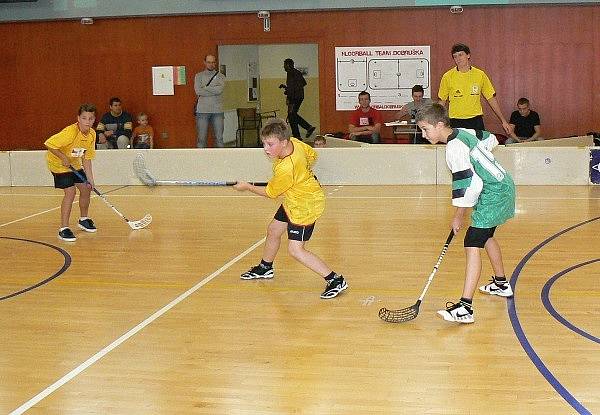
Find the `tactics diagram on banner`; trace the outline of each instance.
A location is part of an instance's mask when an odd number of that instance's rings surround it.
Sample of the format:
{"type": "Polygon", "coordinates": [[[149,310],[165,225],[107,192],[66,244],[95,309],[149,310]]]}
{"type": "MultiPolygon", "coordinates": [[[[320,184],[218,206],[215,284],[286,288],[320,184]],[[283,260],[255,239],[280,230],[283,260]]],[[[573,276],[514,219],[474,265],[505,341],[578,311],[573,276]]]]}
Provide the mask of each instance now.
{"type": "Polygon", "coordinates": [[[336,110],[354,110],[358,104],[358,93],[365,90],[371,94],[371,106],[383,110],[394,110],[399,108],[404,104],[412,100],[411,89],[416,84],[422,85],[425,91],[424,97],[430,97],[430,46],[387,46],[383,47],[335,47],[336,63],[336,110]]]}

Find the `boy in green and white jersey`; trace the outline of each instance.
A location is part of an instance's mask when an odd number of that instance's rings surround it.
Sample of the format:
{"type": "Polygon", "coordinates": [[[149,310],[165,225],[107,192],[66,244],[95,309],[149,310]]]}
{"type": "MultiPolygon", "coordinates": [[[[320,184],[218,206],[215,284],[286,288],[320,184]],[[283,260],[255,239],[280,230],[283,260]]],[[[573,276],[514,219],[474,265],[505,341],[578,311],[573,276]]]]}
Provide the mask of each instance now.
{"type": "Polygon", "coordinates": [[[494,237],[495,228],[514,216],[515,208],[515,187],[511,176],[495,159],[490,151],[499,143],[494,135],[486,131],[480,131],[450,127],[450,121],[445,107],[439,104],[434,104],[419,113],[416,120],[417,124],[423,131],[423,137],[433,144],[447,142],[446,161],[452,173],[452,204],[457,208],[451,224],[455,234],[461,229],[467,209],[472,208],[471,224],[466,233],[464,240],[466,259],[465,281],[462,296],[458,303],[448,303],[446,309],[438,311],[438,315],[445,320],[463,323],[474,323],[472,300],[481,272],[481,248],[485,248],[495,274],[490,283],[480,287],[481,292],[504,297],[509,297],[513,295],[512,289],[506,278],[499,244],[494,237]]]}

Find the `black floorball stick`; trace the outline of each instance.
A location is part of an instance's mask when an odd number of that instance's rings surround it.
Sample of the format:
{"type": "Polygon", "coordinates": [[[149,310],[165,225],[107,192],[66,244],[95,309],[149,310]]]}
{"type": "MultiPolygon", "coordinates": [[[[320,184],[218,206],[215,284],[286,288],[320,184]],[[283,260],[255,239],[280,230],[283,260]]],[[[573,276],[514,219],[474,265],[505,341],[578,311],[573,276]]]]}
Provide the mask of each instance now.
{"type": "Polygon", "coordinates": [[[412,306],[396,310],[391,310],[384,308],[379,309],[379,317],[386,322],[399,323],[412,320],[417,317],[419,311],[419,307],[444,257],[454,236],[454,232],[452,229],[449,234],[439,257],[417,302],[412,306]]]}
{"type": "MultiPolygon", "coordinates": [[[[147,186],[168,185],[197,186],[232,186],[238,183],[236,181],[216,181],[194,180],[160,180],[155,178],[147,168],[145,164],[144,156],[140,153],[135,157],[133,165],[134,171],[139,180],[147,186]]],[[[267,182],[251,182],[251,184],[258,186],[266,186],[267,182]]]]}
{"type": "MultiPolygon", "coordinates": [[[[96,188],[92,186],[92,190],[116,213],[133,229],[136,230],[144,228],[148,226],[152,221],[152,217],[150,214],[146,214],[142,219],[138,220],[130,220],[124,216],[121,212],[106,199],[105,195],[99,192],[96,188]]],[[[69,165],[70,170],[81,180],[86,184],[90,185],[89,181],[83,176],[76,169],[69,165]]]]}

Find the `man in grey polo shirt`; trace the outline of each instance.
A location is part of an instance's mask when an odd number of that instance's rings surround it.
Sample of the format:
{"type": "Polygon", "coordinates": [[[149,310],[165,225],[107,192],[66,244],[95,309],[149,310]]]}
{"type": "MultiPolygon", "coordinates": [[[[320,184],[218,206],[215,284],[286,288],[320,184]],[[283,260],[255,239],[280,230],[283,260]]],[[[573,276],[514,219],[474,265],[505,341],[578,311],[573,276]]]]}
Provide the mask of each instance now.
{"type": "Polygon", "coordinates": [[[213,132],[215,139],[215,143],[216,147],[224,147],[223,139],[224,121],[222,98],[225,82],[225,77],[217,69],[217,62],[215,56],[207,54],[204,60],[205,70],[196,74],[194,81],[194,87],[197,98],[195,113],[197,132],[197,147],[202,148],[207,147],[207,136],[209,123],[212,123],[213,132]]]}
{"type": "MultiPolygon", "coordinates": [[[[413,101],[407,103],[400,108],[396,115],[396,119],[400,120],[409,116],[411,124],[415,124],[416,114],[422,109],[429,106],[434,102],[429,98],[424,98],[424,89],[422,85],[414,85],[411,90],[413,101]]],[[[427,140],[422,137],[420,130],[415,126],[418,130],[412,134],[411,141],[414,144],[430,144],[427,140]]]]}

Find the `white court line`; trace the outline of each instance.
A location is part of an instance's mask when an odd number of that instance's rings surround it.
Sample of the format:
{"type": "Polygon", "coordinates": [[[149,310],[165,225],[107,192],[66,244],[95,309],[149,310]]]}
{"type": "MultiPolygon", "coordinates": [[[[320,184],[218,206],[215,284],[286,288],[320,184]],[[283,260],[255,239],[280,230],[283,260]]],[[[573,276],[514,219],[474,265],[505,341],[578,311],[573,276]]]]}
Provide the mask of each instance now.
{"type": "MultiPolygon", "coordinates": [[[[6,223],[0,224],[0,228],[15,223],[28,219],[56,210],[61,209],[61,205],[53,208],[42,211],[25,217],[11,221],[6,223]]],[[[0,196],[31,196],[33,195],[21,194],[0,194],[0,196]]],[[[55,197],[58,195],[36,195],[34,196],[42,197],[46,196],[51,197],[55,197]]],[[[78,204],[80,200],[74,200],[73,204],[78,204]]],[[[97,195],[91,195],[91,199],[97,198],[97,195]]],[[[111,198],[113,197],[111,194],[111,198]]]]}
{"type": "Polygon", "coordinates": [[[10,193],[0,193],[0,196],[20,196],[39,197],[56,197],[61,196],[58,194],[53,194],[55,195],[49,194],[30,194],[10,193]]]}
{"type": "MultiPolygon", "coordinates": [[[[342,200],[347,199],[351,200],[372,199],[410,200],[417,199],[446,199],[450,200],[450,194],[437,196],[337,196],[332,193],[328,193],[327,199],[338,199],[342,200]]],[[[176,198],[180,199],[191,198],[243,198],[263,198],[263,196],[253,195],[189,195],[182,195],[178,196],[174,195],[160,195],[160,198],[176,198]]],[[[517,201],[526,200],[531,200],[535,201],[540,200],[554,200],[559,201],[568,200],[600,200],[600,197],[517,197],[517,201]]],[[[118,195],[121,197],[134,197],[138,196],[142,197],[146,197],[149,195],[118,195]]]]}
{"type": "MultiPolygon", "coordinates": [[[[262,196],[254,195],[167,195],[158,195],[148,194],[144,195],[138,194],[122,194],[110,194],[111,199],[116,198],[141,198],[152,197],[185,199],[190,198],[194,199],[213,198],[217,199],[222,198],[262,198],[262,196]]],[[[351,200],[370,199],[413,200],[411,199],[449,199],[450,195],[430,196],[385,196],[381,195],[377,196],[337,196],[332,193],[340,189],[333,189],[328,195],[328,199],[347,199],[351,200]]],[[[558,201],[569,200],[600,200],[600,197],[573,197],[569,196],[563,197],[530,197],[517,197],[517,201],[524,200],[554,200],[558,201]]],[[[30,194],[0,194],[0,196],[23,196],[30,197],[30,194]]],[[[56,195],[34,195],[38,197],[56,197],[56,195]]],[[[38,213],[42,214],[59,208],[59,207],[38,213]]],[[[92,195],[92,198],[97,198],[97,195],[92,195]]],[[[38,215],[34,213],[31,217],[38,215]]],[[[78,201],[73,202],[78,204],[78,201]]]]}
{"type": "Polygon", "coordinates": [[[137,325],[122,335],[117,339],[99,351],[84,362],[26,402],[14,410],[8,415],[18,415],[23,413],[31,408],[49,395],[74,378],[96,362],[164,314],[206,284],[226,270],[232,265],[244,257],[266,241],[266,237],[264,237],[246,250],[214,272],[180,295],[137,325]]]}
{"type": "Polygon", "coordinates": [[[31,218],[50,212],[55,210],[60,209],[60,206],[57,207],[49,209],[18,219],[11,221],[6,223],[0,224],[0,228],[11,224],[25,220],[31,218]]]}

